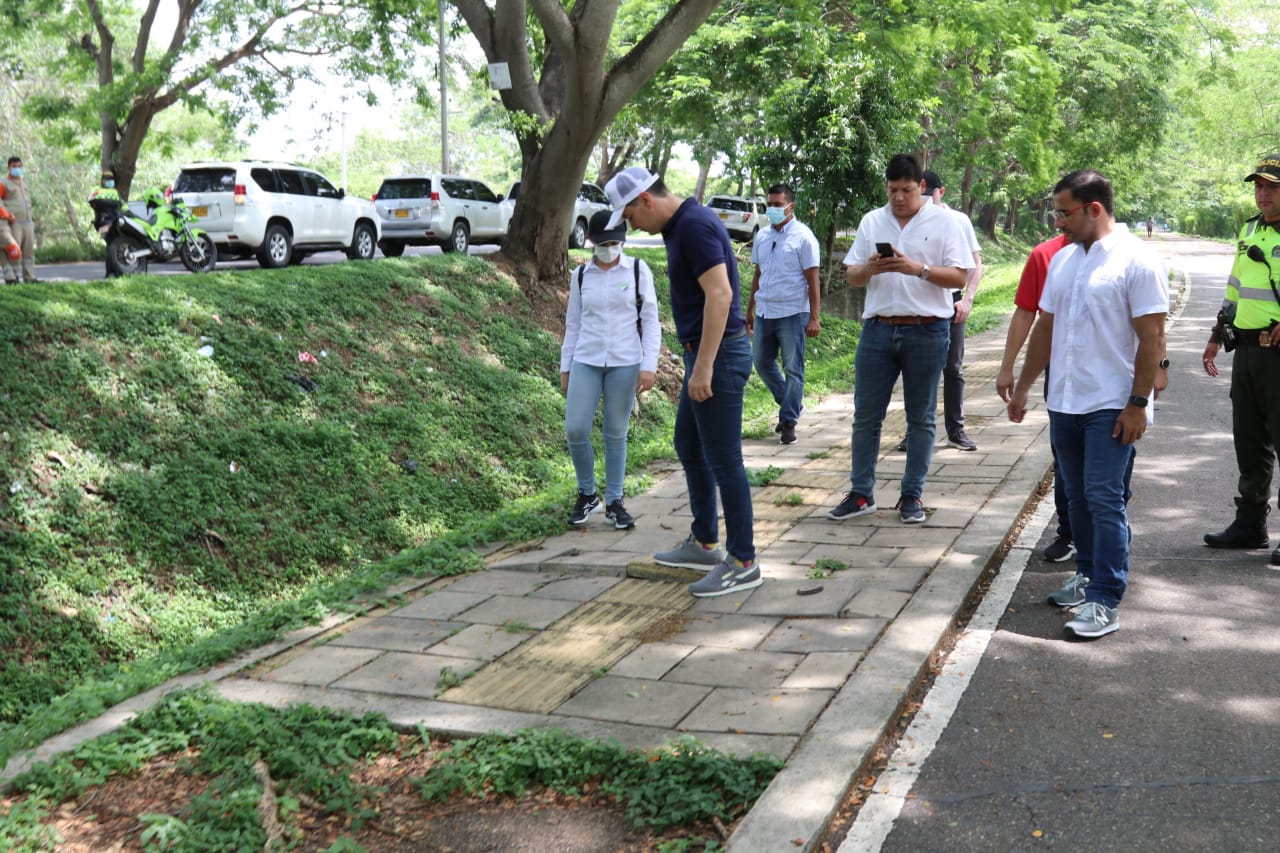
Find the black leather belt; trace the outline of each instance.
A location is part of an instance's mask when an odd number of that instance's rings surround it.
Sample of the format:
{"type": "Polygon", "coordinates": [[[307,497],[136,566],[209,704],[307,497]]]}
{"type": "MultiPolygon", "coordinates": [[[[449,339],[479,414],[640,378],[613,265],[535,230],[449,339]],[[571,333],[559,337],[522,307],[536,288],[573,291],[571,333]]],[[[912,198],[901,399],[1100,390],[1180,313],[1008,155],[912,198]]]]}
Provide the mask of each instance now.
{"type": "MultiPolygon", "coordinates": [[[[1268,329],[1242,329],[1235,326],[1237,347],[1262,347],[1260,340],[1262,334],[1270,332],[1268,329]]],[[[1280,350],[1280,347],[1268,347],[1272,348],[1280,350]]]]}
{"type": "MultiPolygon", "coordinates": [[[[746,336],[748,334],[745,327],[738,332],[722,337],[722,342],[727,341],[735,340],[746,336]]],[[[700,343],[700,339],[683,342],[684,349],[688,352],[696,352],[700,343]]]]}

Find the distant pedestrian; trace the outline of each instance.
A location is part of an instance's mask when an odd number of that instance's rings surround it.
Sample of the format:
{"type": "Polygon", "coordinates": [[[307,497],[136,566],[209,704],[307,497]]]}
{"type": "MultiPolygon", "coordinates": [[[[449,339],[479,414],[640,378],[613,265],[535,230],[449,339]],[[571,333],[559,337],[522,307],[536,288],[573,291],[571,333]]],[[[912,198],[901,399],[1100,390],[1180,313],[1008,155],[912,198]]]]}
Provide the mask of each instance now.
{"type": "Polygon", "coordinates": [[[629,421],[637,393],[651,389],[655,383],[661,331],[652,274],[644,261],[623,254],[626,226],[607,228],[610,211],[599,211],[589,220],[588,235],[594,246],[593,259],[571,273],[560,364],[561,390],[566,397],[566,436],[578,483],[577,502],[567,521],[572,526],[582,526],[601,505],[595,482],[595,457],[591,439],[595,414],[603,396],[603,435],[605,454],[605,516],[618,530],[634,527],[636,522],[623,503],[629,421]]]}
{"type": "Polygon", "coordinates": [[[1079,170],[1064,176],[1054,188],[1055,220],[1070,242],[1051,261],[1023,369],[1007,404],[1011,422],[1024,420],[1031,384],[1048,367],[1048,398],[1051,438],[1067,497],[1072,533],[1077,549],[1077,573],[1049,598],[1052,604],[1080,608],[1065,628],[1078,636],[1094,639],[1119,628],[1118,608],[1127,586],[1130,540],[1125,498],[1126,473],[1133,460],[1134,446],[1152,422],[1150,399],[1167,385],[1167,372],[1159,366],[1165,357],[1164,323],[1168,308],[1167,276],[1163,263],[1136,236],[1116,226],[1113,216],[1113,190],[1106,178],[1095,170],[1079,170]]]}
{"type": "Polygon", "coordinates": [[[855,357],[854,404],[851,457],[851,489],[827,516],[836,521],[876,512],[874,490],[882,427],[894,386],[901,375],[907,423],[907,455],[897,508],[901,522],[911,524],[926,521],[922,498],[935,441],[937,388],[949,351],[951,321],[955,313],[952,291],[965,285],[973,257],[960,222],[951,212],[927,202],[922,168],[914,156],[899,153],[890,159],[886,171],[887,204],[863,216],[852,247],[844,260],[848,285],[867,289],[862,332],[855,357]]]}
{"type": "Polygon", "coordinates": [[[0,200],[13,218],[10,222],[10,226],[21,253],[21,260],[16,260],[7,254],[0,256],[0,263],[3,267],[6,283],[15,283],[19,278],[26,283],[38,283],[34,262],[34,246],[35,242],[32,199],[27,185],[23,179],[23,163],[21,157],[11,156],[8,160],[7,172],[0,181],[0,200]]]}
{"type": "Polygon", "coordinates": [[[794,217],[795,197],[792,186],[777,184],[768,188],[766,213],[770,226],[758,232],[752,247],[752,260],[755,266],[745,321],[751,338],[756,371],[780,408],[776,430],[780,435],[780,443],[789,445],[797,442],[796,427],[803,405],[806,337],[818,337],[820,330],[819,245],[813,232],[794,217]]]}
{"type": "Polygon", "coordinates": [[[760,586],[762,578],[754,547],[752,500],[741,451],[743,392],[752,368],[752,354],[741,306],[737,263],[728,233],[718,217],[693,199],[681,199],[668,190],[660,177],[641,167],[630,167],[617,175],[605,186],[613,208],[610,227],[624,220],[632,227],[663,236],[666,247],[672,312],[684,359],[685,375],[675,418],[674,445],[684,470],[693,520],[690,535],[673,549],[655,554],[657,563],[709,572],[688,588],[697,597],[717,596],[760,586]],[[717,490],[725,521],[725,551],[718,548],[717,490]]]}
{"type": "Polygon", "coordinates": [[[1154,224],[1154,220],[1150,217],[1146,222],[1146,229],[1148,238],[1153,237],[1154,224]]]}
{"type": "MultiPolygon", "coordinates": [[[[1264,156],[1244,181],[1253,183],[1258,214],[1244,223],[1239,232],[1235,258],[1227,281],[1224,310],[1202,357],[1207,375],[1217,376],[1216,356],[1225,341],[1234,342],[1227,350],[1234,350],[1230,392],[1234,450],[1239,473],[1235,518],[1224,531],[1204,535],[1204,542],[1212,548],[1264,549],[1270,546],[1267,518],[1280,432],[1280,291],[1276,274],[1280,272],[1280,171],[1280,152],[1264,156]]],[[[1280,547],[1271,552],[1270,564],[1280,566],[1280,547]]]]}
{"type": "MultiPolygon", "coordinates": [[[[1057,252],[1070,242],[1065,235],[1060,234],[1033,247],[1025,263],[1015,296],[1015,307],[1007,333],[1002,363],[996,381],[997,393],[1004,402],[1009,402],[1014,384],[1014,365],[1036,318],[1050,261],[1057,252]]],[[[1058,521],[1056,538],[1042,553],[1047,562],[1063,562],[1072,558],[1076,552],[1070,529],[1070,518],[1065,490],[1054,453],[1054,502],[1058,521]]],[[[1047,394],[1047,376],[1045,386],[1047,394]]]]}

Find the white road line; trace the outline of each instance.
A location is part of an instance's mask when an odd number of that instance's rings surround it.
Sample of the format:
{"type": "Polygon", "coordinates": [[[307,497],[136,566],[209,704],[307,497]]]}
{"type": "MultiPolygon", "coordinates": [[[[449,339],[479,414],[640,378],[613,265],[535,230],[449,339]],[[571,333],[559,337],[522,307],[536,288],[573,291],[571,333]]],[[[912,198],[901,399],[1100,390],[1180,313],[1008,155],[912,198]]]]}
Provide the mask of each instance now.
{"type": "Polygon", "coordinates": [[[920,770],[947,726],[977,667],[1019,582],[1032,551],[1054,512],[1054,501],[1046,496],[1029,519],[1017,541],[1006,557],[997,576],[943,665],[914,719],[876,782],[874,791],[863,805],[837,853],[872,853],[881,849],[919,775],[920,770]]]}

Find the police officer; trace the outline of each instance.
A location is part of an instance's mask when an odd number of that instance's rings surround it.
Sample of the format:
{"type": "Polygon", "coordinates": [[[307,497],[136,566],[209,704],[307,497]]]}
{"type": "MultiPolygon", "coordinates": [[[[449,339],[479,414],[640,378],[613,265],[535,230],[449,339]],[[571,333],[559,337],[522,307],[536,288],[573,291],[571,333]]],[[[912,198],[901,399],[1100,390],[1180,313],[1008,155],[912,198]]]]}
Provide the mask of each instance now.
{"type": "Polygon", "coordinates": [[[115,181],[113,172],[109,171],[103,171],[100,182],[100,186],[94,189],[89,196],[90,203],[97,199],[101,199],[108,202],[114,201],[118,204],[120,200],[119,194],[115,187],[115,181]]]}
{"type": "MultiPolygon", "coordinates": [[[[122,201],[115,187],[115,180],[113,172],[104,169],[101,177],[100,185],[91,192],[88,202],[95,212],[94,227],[102,234],[105,240],[107,236],[107,228],[115,219],[122,205],[122,201]]],[[[109,257],[105,265],[105,275],[110,278],[113,274],[109,257]]]]}
{"type": "MultiPolygon", "coordinates": [[[[1231,383],[1233,434],[1239,477],[1235,520],[1223,531],[1204,535],[1205,544],[1217,548],[1262,549],[1270,546],[1266,521],[1280,428],[1280,229],[1280,152],[1265,156],[1244,180],[1254,184],[1256,203],[1260,213],[1244,223],[1240,231],[1237,251],[1228,281],[1221,319],[1203,353],[1203,367],[1210,376],[1218,375],[1215,358],[1222,343],[1234,333],[1235,347],[1231,383]]],[[[1271,564],[1280,566],[1280,547],[1270,557],[1271,564]]]]}

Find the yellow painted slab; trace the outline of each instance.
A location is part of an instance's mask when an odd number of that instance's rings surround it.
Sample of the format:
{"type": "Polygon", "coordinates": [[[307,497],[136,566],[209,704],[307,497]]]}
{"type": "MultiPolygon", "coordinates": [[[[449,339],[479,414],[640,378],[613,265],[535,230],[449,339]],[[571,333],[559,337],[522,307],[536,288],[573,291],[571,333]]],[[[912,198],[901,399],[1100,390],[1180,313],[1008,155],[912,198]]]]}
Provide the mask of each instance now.
{"type": "Polygon", "coordinates": [[[508,662],[504,659],[488,666],[471,676],[461,685],[444,692],[438,698],[443,701],[533,713],[549,713],[589,682],[593,676],[589,670],[566,670],[558,671],[508,662]]]}
{"type": "MultiPolygon", "coordinates": [[[[647,581],[629,578],[620,582],[598,597],[598,601],[613,602],[683,611],[690,606],[694,600],[687,590],[685,582],[661,582],[647,581]]],[[[702,573],[695,573],[696,577],[701,577],[702,573]]]]}
{"type": "Polygon", "coordinates": [[[588,672],[603,667],[609,666],[634,649],[639,643],[637,639],[618,633],[613,635],[555,630],[547,630],[532,638],[503,657],[499,662],[552,670],[580,670],[588,672]]]}
{"type": "Polygon", "coordinates": [[[666,616],[677,611],[669,608],[657,608],[602,601],[595,601],[581,607],[551,626],[557,631],[578,634],[587,634],[608,637],[632,637],[643,633],[651,626],[666,616]]]}

